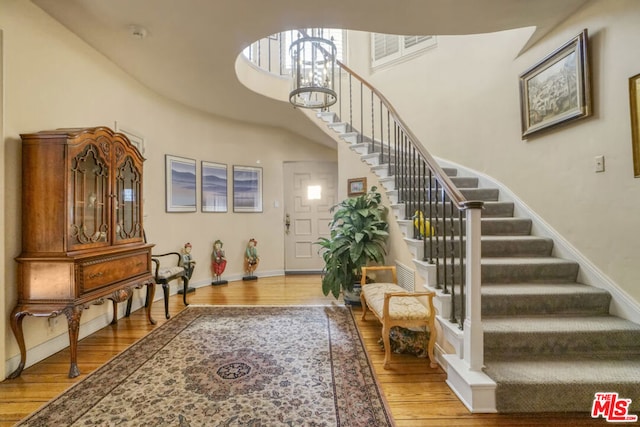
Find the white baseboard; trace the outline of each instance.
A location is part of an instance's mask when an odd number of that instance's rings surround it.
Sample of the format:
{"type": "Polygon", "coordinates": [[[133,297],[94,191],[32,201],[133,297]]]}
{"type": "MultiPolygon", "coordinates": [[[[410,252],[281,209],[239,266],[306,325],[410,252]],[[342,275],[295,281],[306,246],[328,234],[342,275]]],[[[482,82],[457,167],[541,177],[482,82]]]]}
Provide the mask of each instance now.
{"type": "Polygon", "coordinates": [[[442,357],[446,360],[447,372],[447,384],[471,413],[497,413],[495,395],[496,383],[483,372],[479,371],[471,371],[463,360],[453,353],[442,357]]]}

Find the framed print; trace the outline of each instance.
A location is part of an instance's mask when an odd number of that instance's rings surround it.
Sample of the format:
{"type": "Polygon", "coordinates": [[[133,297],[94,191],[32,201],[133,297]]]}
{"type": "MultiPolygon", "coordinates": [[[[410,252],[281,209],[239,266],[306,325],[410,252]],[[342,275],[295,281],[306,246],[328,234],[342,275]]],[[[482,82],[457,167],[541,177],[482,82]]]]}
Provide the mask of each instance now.
{"type": "Polygon", "coordinates": [[[633,157],[634,175],[636,178],[640,178],[640,74],[637,74],[629,79],[630,104],[631,120],[632,142],[632,151],[633,157]]]}
{"type": "Polygon", "coordinates": [[[586,28],[581,33],[545,58],[539,63],[520,75],[520,84],[522,135],[523,139],[537,132],[544,130],[575,120],[591,116],[591,94],[587,42],[588,35],[586,28]]]}
{"type": "Polygon", "coordinates": [[[262,193],[262,168],[257,167],[239,166],[233,165],[233,194],[234,212],[263,212],[262,193]]]}
{"type": "Polygon", "coordinates": [[[227,212],[227,166],[224,164],[202,161],[201,164],[201,193],[202,212],[227,212]]]}
{"type": "Polygon", "coordinates": [[[196,212],[196,160],[170,155],[165,155],[166,179],[166,212],[196,212]]]}
{"type": "Polygon", "coordinates": [[[348,197],[360,195],[366,193],[367,189],[367,181],[365,177],[358,178],[348,179],[348,197]]]}

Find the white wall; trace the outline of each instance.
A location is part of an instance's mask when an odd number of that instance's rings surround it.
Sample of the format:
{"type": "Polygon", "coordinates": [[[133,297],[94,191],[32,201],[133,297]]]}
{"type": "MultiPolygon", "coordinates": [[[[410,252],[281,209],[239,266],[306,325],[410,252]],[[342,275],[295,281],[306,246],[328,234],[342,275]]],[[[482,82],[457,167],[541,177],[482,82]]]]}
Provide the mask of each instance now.
{"type": "Polygon", "coordinates": [[[615,283],[636,300],[640,300],[640,265],[637,260],[640,249],[638,213],[640,209],[640,179],[633,178],[628,85],[628,78],[640,72],[640,2],[633,0],[598,0],[591,3],[523,54],[518,56],[532,29],[523,29],[473,36],[438,36],[438,47],[416,58],[393,67],[371,72],[369,66],[368,35],[356,32],[350,34],[350,66],[370,79],[391,101],[432,154],[490,175],[506,185],[615,283]],[[594,116],[524,141],[520,137],[519,75],[579,33],[588,28],[591,63],[594,116]],[[605,173],[594,173],[594,157],[598,155],[605,155],[605,173]]]}
{"type": "MultiPolygon", "coordinates": [[[[283,189],[282,165],[284,161],[309,160],[336,160],[336,151],[280,129],[235,122],[202,114],[161,98],[148,90],[28,1],[1,0],[0,27],[4,34],[5,120],[2,170],[4,203],[4,254],[0,268],[5,286],[1,299],[0,317],[7,320],[17,300],[16,265],[14,259],[21,251],[20,134],[55,128],[105,125],[113,128],[115,121],[145,136],[145,228],[150,242],[156,243],[155,253],[180,250],[186,241],[193,244],[192,254],[197,263],[192,282],[196,284],[211,283],[210,258],[213,242],[217,239],[224,241],[228,263],[225,278],[243,276],[243,252],[249,238],[257,238],[261,262],[256,274],[281,274],[284,268],[283,189]],[[259,214],[236,214],[231,209],[226,213],[165,213],[165,153],[197,159],[199,172],[201,160],[226,163],[231,174],[232,164],[263,167],[264,188],[263,195],[264,212],[259,214]]],[[[55,337],[66,337],[66,322],[62,319],[55,328],[49,328],[46,320],[27,317],[24,321],[27,346],[30,350],[55,337]]],[[[81,334],[86,333],[86,324],[106,324],[111,317],[110,303],[83,311],[81,334]]],[[[6,325],[0,353],[1,360],[14,360],[19,352],[13,334],[6,325]]],[[[27,352],[27,365],[31,364],[37,352],[27,352]]]]}

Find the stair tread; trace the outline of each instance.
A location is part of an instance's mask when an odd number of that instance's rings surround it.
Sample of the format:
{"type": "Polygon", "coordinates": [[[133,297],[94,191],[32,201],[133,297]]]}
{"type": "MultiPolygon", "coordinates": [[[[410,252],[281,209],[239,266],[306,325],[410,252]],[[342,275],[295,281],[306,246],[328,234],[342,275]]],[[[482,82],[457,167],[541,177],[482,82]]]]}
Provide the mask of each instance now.
{"type": "Polygon", "coordinates": [[[485,372],[496,381],[505,384],[517,384],[590,383],[598,382],[602,383],[631,384],[640,382],[640,357],[626,360],[599,360],[595,359],[583,360],[570,359],[556,360],[549,358],[537,360],[530,359],[513,361],[506,360],[486,362],[485,372]]]}
{"type": "Polygon", "coordinates": [[[544,256],[542,257],[489,257],[481,259],[481,265],[522,265],[541,264],[539,265],[548,264],[576,264],[576,262],[571,260],[555,257],[544,256]]]}
{"type": "Polygon", "coordinates": [[[554,241],[550,238],[541,236],[527,235],[482,235],[480,240],[489,241],[550,241],[548,242],[554,241]]]}
{"type": "Polygon", "coordinates": [[[483,325],[485,334],[490,333],[552,333],[556,332],[563,333],[578,333],[601,332],[626,331],[635,331],[640,332],[640,325],[618,317],[612,316],[552,316],[547,315],[543,316],[512,317],[504,318],[491,318],[483,319],[483,325]]]}

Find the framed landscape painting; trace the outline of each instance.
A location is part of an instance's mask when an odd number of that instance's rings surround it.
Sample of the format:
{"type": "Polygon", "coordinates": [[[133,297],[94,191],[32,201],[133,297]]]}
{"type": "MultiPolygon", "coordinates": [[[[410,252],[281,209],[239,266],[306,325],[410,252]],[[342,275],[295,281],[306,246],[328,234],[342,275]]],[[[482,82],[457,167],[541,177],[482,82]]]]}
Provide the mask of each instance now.
{"type": "Polygon", "coordinates": [[[202,208],[202,212],[227,212],[227,166],[224,164],[202,161],[201,166],[201,179],[202,193],[201,198],[202,208]]]}
{"type": "Polygon", "coordinates": [[[591,93],[587,41],[588,36],[586,28],[574,38],[549,55],[536,65],[520,75],[521,114],[523,139],[537,132],[544,130],[591,115],[591,93]]]}
{"type": "Polygon", "coordinates": [[[262,193],[262,168],[243,166],[233,166],[233,194],[234,212],[263,212],[262,193]]]}
{"type": "Polygon", "coordinates": [[[196,160],[170,155],[165,155],[166,189],[166,212],[196,212],[196,160]]]}

